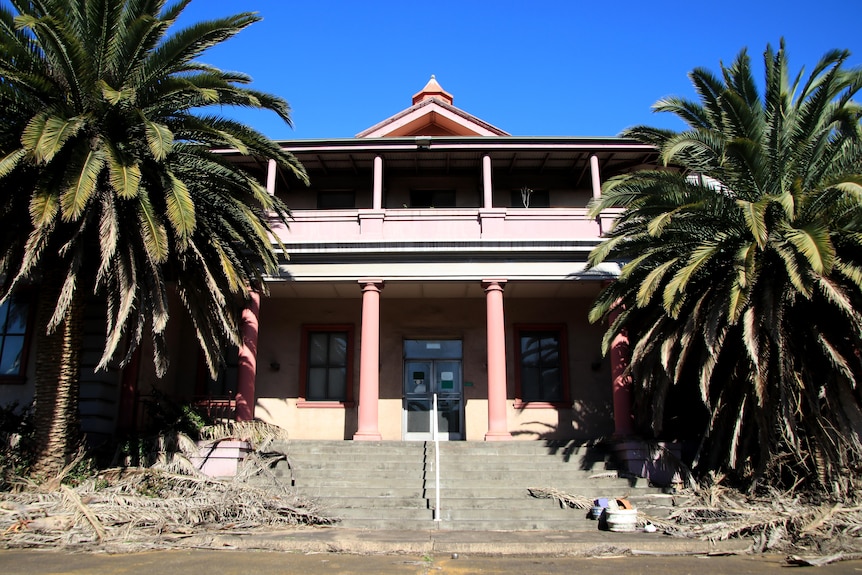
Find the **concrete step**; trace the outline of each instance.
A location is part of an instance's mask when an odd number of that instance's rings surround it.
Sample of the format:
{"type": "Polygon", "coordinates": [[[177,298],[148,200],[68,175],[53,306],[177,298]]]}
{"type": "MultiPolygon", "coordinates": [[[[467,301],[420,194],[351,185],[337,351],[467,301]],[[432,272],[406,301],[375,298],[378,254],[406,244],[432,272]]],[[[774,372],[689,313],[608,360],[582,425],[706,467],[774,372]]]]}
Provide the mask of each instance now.
{"type": "Polygon", "coordinates": [[[324,480],[314,481],[303,481],[301,477],[296,479],[295,486],[299,488],[307,487],[318,489],[324,487],[336,489],[349,488],[377,490],[382,489],[391,489],[394,484],[400,489],[411,489],[420,490],[424,488],[425,484],[421,477],[415,477],[409,480],[398,480],[394,481],[390,478],[369,476],[363,477],[357,476],[355,477],[329,477],[324,480]]]}
{"type": "MultiPolygon", "coordinates": [[[[441,489],[441,497],[447,497],[457,499],[466,499],[470,498],[481,499],[485,498],[520,499],[537,499],[528,493],[530,488],[543,487],[532,485],[501,487],[478,486],[454,487],[448,487],[444,485],[441,489]]],[[[555,488],[570,495],[582,496],[591,499],[610,496],[627,498],[632,495],[633,489],[616,484],[606,484],[602,486],[590,486],[586,487],[577,485],[560,487],[555,488]]],[[[430,499],[436,498],[436,488],[431,484],[425,488],[424,495],[430,499]]],[[[637,489],[654,489],[656,488],[635,488],[637,489]]]]}
{"type": "MultiPolygon", "coordinates": [[[[362,508],[352,507],[338,509],[337,515],[341,520],[350,519],[363,519],[374,520],[384,518],[388,520],[422,520],[433,519],[433,510],[426,508],[386,508],[383,514],[378,508],[362,508]]],[[[326,515],[327,509],[324,505],[321,510],[326,515]]]]}
{"type": "Polygon", "coordinates": [[[350,454],[371,452],[376,453],[412,453],[423,452],[426,448],[424,442],[373,441],[327,441],[305,440],[289,440],[287,441],[274,441],[271,445],[273,450],[284,452],[289,455],[305,453],[326,455],[344,453],[350,454]]]}
{"type": "MultiPolygon", "coordinates": [[[[549,471],[538,472],[527,470],[502,470],[462,471],[451,469],[441,470],[440,479],[442,485],[472,484],[480,481],[484,485],[498,485],[503,486],[508,483],[534,486],[538,484],[546,486],[579,485],[587,486],[592,485],[619,485],[623,483],[637,483],[636,479],[622,479],[614,475],[602,474],[584,474],[579,472],[549,471]]],[[[426,480],[433,483],[436,476],[432,471],[426,474],[426,480]]]]}
{"type": "Polygon", "coordinates": [[[295,459],[290,459],[290,467],[296,470],[331,470],[335,469],[348,471],[354,469],[360,469],[367,471],[395,472],[424,471],[424,462],[420,460],[413,461],[397,460],[382,460],[378,458],[370,458],[366,457],[352,461],[346,458],[341,458],[328,460],[314,459],[305,460],[295,459]]]}
{"type": "Polygon", "coordinates": [[[441,517],[450,520],[458,520],[507,521],[520,519],[533,521],[544,520],[567,520],[572,519],[574,515],[582,515],[586,518],[586,511],[548,507],[537,507],[523,506],[518,508],[500,509],[465,509],[446,506],[441,503],[441,517]]]}
{"type": "MultiPolygon", "coordinates": [[[[522,455],[508,458],[482,459],[486,471],[508,471],[513,470],[536,473],[540,471],[573,473],[586,475],[599,474],[611,474],[619,472],[616,467],[608,463],[599,463],[588,466],[582,466],[574,462],[568,463],[552,460],[544,456],[526,456],[522,455]]],[[[456,458],[443,456],[440,460],[440,466],[441,470],[451,469],[466,472],[472,471],[477,457],[460,456],[456,458]]],[[[435,461],[433,455],[427,459],[431,462],[435,461]]]]}
{"type": "Polygon", "coordinates": [[[397,531],[426,531],[439,529],[439,523],[434,521],[430,515],[424,519],[413,520],[399,519],[401,520],[382,518],[373,519],[357,518],[348,518],[344,519],[338,523],[339,526],[350,529],[386,530],[397,531]]]}
{"type": "Polygon", "coordinates": [[[558,520],[548,519],[539,519],[533,520],[523,519],[501,520],[447,520],[443,519],[437,529],[443,530],[462,531],[529,531],[534,530],[557,531],[594,531],[598,528],[596,522],[572,517],[558,520]]]}
{"type": "Polygon", "coordinates": [[[365,497],[384,498],[424,498],[424,489],[420,487],[394,487],[390,486],[384,487],[371,486],[367,487],[346,486],[340,487],[325,485],[317,486],[296,486],[296,492],[302,495],[316,499],[327,497],[346,498],[361,498],[365,497]]]}
{"type": "Polygon", "coordinates": [[[435,447],[430,443],[327,441],[286,442],[280,449],[287,454],[289,462],[281,462],[274,473],[292,482],[299,495],[314,499],[326,515],[338,518],[344,527],[371,529],[595,530],[596,522],[586,519],[587,511],[563,508],[554,500],[533,498],[527,488],[551,488],[590,499],[601,497],[626,497],[636,505],[649,509],[652,515],[667,514],[669,500],[658,489],[648,488],[646,480],[615,477],[614,464],[605,452],[593,446],[561,442],[445,442],[440,444],[441,488],[441,521],[432,521],[436,494],[435,447]]]}
{"type": "Polygon", "coordinates": [[[405,508],[420,509],[429,509],[429,502],[423,497],[332,497],[329,496],[317,498],[318,503],[325,503],[328,507],[338,509],[350,509],[352,508],[371,509],[405,508]]]}
{"type": "Polygon", "coordinates": [[[536,530],[582,532],[596,531],[598,526],[596,521],[581,519],[575,517],[557,520],[509,520],[503,521],[495,520],[491,521],[471,520],[449,520],[441,517],[441,521],[434,521],[433,518],[422,520],[404,520],[348,518],[338,524],[343,527],[353,529],[423,531],[435,530],[456,531],[521,531],[536,530]]]}

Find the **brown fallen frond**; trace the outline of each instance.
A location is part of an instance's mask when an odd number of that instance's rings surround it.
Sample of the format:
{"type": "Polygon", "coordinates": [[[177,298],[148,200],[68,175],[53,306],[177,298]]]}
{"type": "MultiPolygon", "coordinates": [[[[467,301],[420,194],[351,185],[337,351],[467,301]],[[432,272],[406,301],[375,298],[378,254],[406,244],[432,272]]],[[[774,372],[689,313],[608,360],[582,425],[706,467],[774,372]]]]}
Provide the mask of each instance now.
{"type": "Polygon", "coordinates": [[[559,490],[552,488],[528,488],[528,491],[532,497],[548,499],[553,499],[558,502],[560,506],[564,508],[585,509],[590,509],[593,505],[593,500],[583,496],[567,494],[559,490]]]}

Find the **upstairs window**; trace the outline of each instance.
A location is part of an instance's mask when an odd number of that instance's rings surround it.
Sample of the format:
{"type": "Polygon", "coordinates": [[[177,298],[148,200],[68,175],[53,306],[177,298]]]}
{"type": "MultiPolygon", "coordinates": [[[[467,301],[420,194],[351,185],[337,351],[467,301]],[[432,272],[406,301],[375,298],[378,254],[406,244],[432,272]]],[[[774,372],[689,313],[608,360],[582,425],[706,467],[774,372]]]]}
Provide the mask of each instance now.
{"type": "Polygon", "coordinates": [[[455,190],[410,190],[410,208],[452,208],[456,207],[455,190]]]}
{"type": "Polygon", "coordinates": [[[569,403],[567,348],[564,326],[516,326],[516,336],[517,340],[515,348],[517,373],[516,392],[520,403],[557,404],[569,403]]]}
{"type": "Polygon", "coordinates": [[[353,375],[353,326],[304,326],[303,330],[302,343],[302,355],[303,363],[300,396],[307,402],[337,402],[342,403],[352,401],[353,375]]]}

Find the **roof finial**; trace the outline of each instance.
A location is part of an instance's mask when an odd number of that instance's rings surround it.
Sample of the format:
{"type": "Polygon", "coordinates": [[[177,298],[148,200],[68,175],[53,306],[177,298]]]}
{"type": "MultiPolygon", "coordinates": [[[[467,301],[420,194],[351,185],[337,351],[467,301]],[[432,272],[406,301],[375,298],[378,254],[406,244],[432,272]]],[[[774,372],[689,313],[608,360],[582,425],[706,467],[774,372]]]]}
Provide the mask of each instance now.
{"type": "Polygon", "coordinates": [[[452,105],[453,103],[453,96],[444,90],[436,80],[436,76],[432,74],[430,79],[422,90],[413,96],[413,105],[428,99],[434,98],[447,104],[452,105]]]}

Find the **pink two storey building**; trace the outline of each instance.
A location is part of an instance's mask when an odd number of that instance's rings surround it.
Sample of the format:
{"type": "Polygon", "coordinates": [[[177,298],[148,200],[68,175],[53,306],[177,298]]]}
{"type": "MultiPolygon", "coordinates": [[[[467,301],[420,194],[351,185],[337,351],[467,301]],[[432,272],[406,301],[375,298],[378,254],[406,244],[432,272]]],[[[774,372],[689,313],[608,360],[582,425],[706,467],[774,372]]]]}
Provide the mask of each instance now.
{"type": "Polygon", "coordinates": [[[649,146],[620,138],[514,137],[454,106],[452,97],[432,78],[408,108],[349,139],[282,142],[309,170],[310,188],[270,165],[228,150],[222,152],[255,173],[292,209],[292,221],[277,232],[286,249],[278,275],[267,279],[268,296],[255,299],[244,314],[245,345],[231,354],[219,379],[210,381],[201,365],[190,326],[172,317],[173,356],[168,376],[157,380],[145,361],[116,372],[86,374],[82,386],[83,426],[91,433],[105,433],[134,419],[136,398],[154,387],[175,397],[228,408],[239,419],[255,418],[279,425],[295,439],[418,440],[431,438],[433,395],[438,403],[437,421],[443,439],[476,441],[489,440],[580,439],[629,434],[631,415],[624,378],[625,341],[619,341],[608,359],[599,350],[604,327],[587,321],[589,307],[603,285],[620,273],[616,265],[586,270],[586,258],[616,214],[587,218],[587,206],[606,178],[655,163],[658,154],[649,146]]]}

